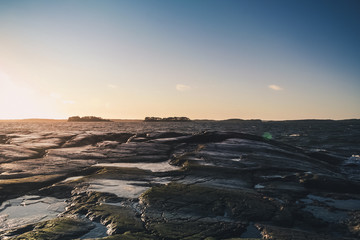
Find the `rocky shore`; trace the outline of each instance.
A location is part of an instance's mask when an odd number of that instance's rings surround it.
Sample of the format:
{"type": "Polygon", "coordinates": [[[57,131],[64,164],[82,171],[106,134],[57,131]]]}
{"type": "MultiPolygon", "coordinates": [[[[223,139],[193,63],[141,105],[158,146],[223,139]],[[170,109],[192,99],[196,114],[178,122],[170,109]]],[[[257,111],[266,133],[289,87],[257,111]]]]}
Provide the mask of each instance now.
{"type": "Polygon", "coordinates": [[[130,133],[118,133],[87,131],[74,133],[70,131],[41,133],[27,132],[4,133],[0,138],[0,234],[3,239],[195,239],[276,239],[280,240],[297,239],[301,240],[338,239],[360,239],[360,181],[348,177],[343,167],[344,159],[330,154],[313,152],[260,136],[236,132],[203,132],[192,134],[174,132],[130,133]]]}

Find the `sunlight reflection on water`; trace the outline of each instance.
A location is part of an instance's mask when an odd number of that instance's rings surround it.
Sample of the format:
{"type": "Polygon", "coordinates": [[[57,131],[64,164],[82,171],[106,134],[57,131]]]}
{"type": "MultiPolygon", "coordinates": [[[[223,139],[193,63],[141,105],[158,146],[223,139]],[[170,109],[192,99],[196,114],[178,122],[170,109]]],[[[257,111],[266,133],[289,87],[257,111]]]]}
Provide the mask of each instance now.
{"type": "Polygon", "coordinates": [[[64,199],[59,199],[51,197],[45,197],[25,195],[21,197],[13,199],[3,202],[0,208],[0,231],[15,228],[20,226],[54,218],[65,210],[66,203],[64,199]]]}

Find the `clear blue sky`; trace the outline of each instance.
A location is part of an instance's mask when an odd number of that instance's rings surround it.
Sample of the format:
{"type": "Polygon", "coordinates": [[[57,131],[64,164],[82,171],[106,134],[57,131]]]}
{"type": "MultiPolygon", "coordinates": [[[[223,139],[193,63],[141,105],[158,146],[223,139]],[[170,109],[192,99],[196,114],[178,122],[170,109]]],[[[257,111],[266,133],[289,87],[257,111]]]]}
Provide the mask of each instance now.
{"type": "Polygon", "coordinates": [[[360,118],[360,1],[314,1],[201,0],[176,1],[144,0],[113,1],[103,0],[52,1],[47,0],[9,1],[0,0],[0,119],[11,118],[66,118],[72,115],[95,115],[107,118],[143,118],[147,116],[182,116],[217,119],[236,118],[286,119],[327,118],[337,119],[360,118]]]}

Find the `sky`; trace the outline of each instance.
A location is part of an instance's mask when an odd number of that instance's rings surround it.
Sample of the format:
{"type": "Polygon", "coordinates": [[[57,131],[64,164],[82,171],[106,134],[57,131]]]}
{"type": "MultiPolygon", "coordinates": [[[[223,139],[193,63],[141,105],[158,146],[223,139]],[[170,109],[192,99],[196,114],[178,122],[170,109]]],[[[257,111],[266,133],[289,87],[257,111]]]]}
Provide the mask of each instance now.
{"type": "Polygon", "coordinates": [[[360,4],[358,0],[335,1],[329,0],[274,1],[261,0],[127,0],[72,0],[16,0],[0,0],[0,119],[45,118],[67,118],[71,116],[95,116],[114,119],[142,119],[147,116],[167,117],[172,116],[184,116],[194,119],[226,119],[231,118],[276,120],[299,119],[337,119],[360,118],[360,4]]]}

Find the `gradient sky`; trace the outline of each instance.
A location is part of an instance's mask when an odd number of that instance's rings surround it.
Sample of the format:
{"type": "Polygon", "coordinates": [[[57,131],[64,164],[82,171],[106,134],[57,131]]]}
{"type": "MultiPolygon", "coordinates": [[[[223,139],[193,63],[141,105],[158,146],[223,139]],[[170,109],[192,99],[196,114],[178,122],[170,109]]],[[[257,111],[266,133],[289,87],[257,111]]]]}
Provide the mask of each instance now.
{"type": "Polygon", "coordinates": [[[66,118],[73,115],[93,115],[107,118],[140,119],[146,116],[185,116],[195,119],[257,118],[271,120],[317,118],[343,119],[350,118],[360,118],[360,2],[356,0],[293,1],[221,0],[184,0],[180,1],[142,0],[115,1],[107,0],[86,0],[68,1],[34,0],[22,1],[0,0],[0,119],[29,118],[66,118]]]}

